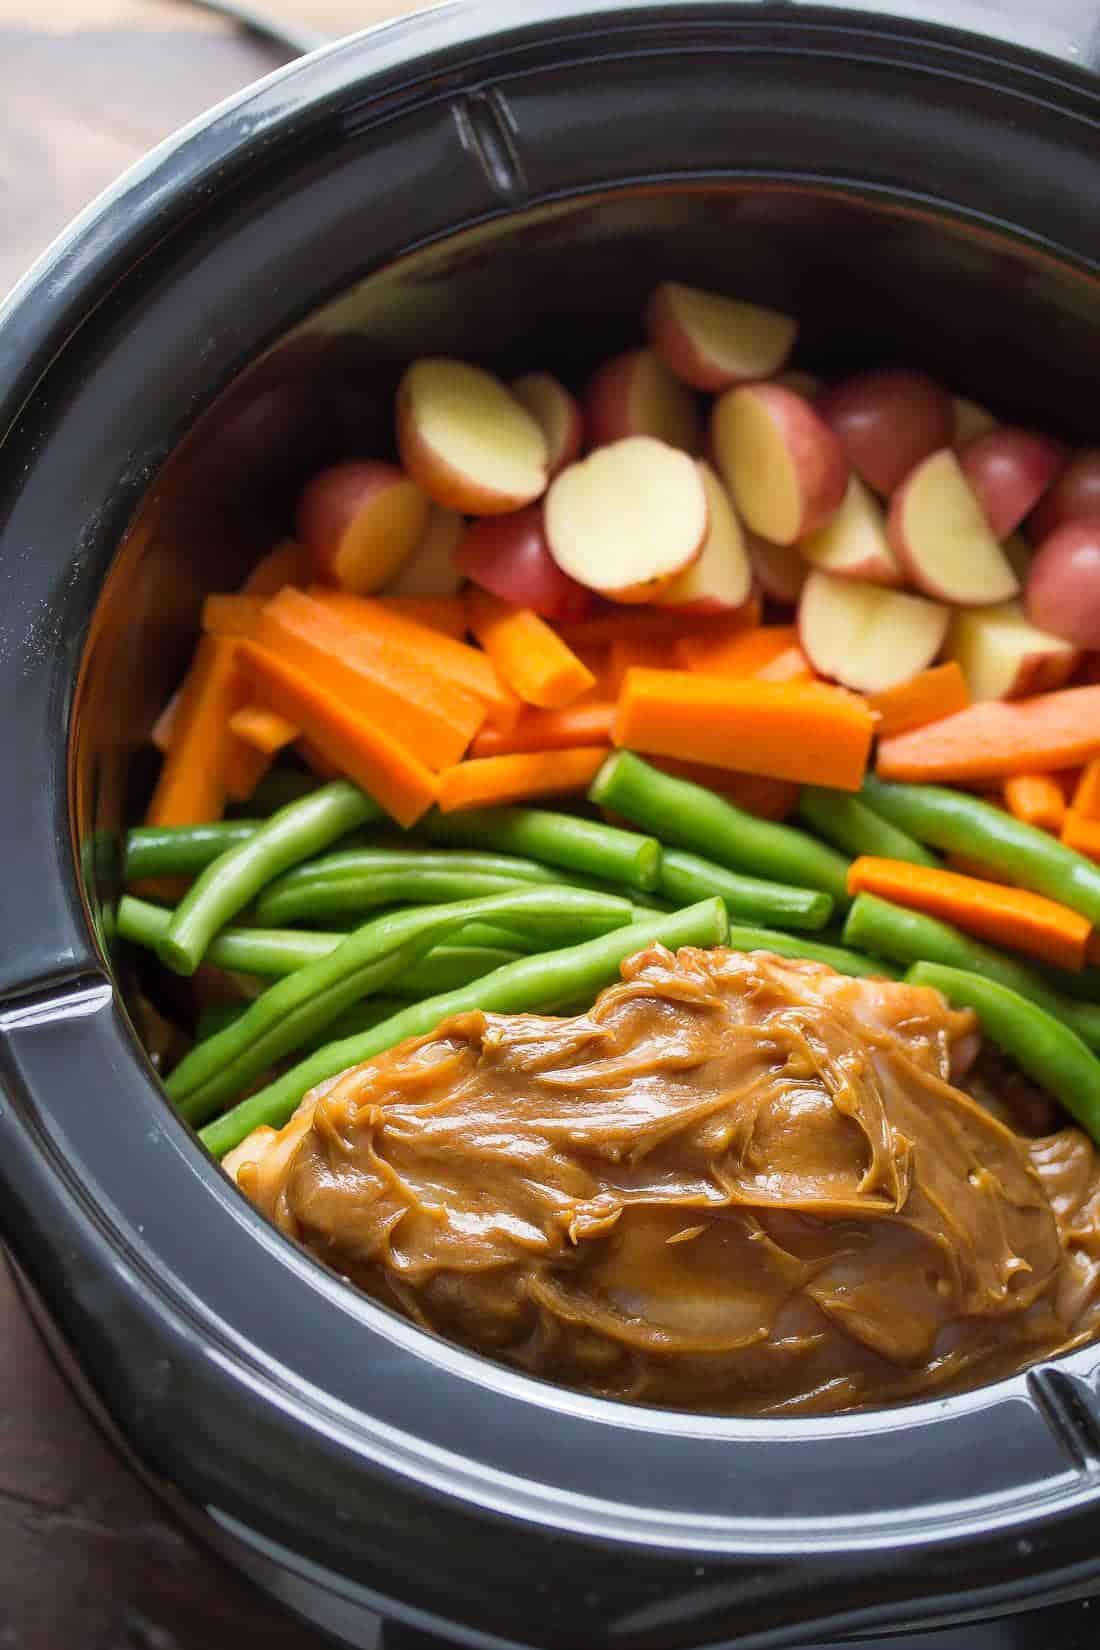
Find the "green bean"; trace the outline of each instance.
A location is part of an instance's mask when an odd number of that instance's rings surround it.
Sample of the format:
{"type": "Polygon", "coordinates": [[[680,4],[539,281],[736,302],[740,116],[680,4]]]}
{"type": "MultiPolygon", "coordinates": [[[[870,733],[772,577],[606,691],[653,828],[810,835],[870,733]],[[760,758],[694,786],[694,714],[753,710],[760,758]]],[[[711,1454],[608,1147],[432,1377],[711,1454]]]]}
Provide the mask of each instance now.
{"type": "Polygon", "coordinates": [[[528,859],[453,851],[366,848],[324,856],[292,870],[268,885],[256,906],[257,921],[273,925],[362,912],[376,906],[395,902],[417,904],[436,903],[504,891],[513,886],[530,884],[557,885],[564,880],[553,871],[528,859]]]}
{"type": "Polygon", "coordinates": [[[833,908],[833,899],[823,891],[792,887],[739,874],[693,854],[667,849],[662,854],[659,886],[661,893],[680,906],[714,893],[723,898],[731,919],[753,922],[771,922],[797,930],[818,930],[829,921],[833,908]]]}
{"type": "Polygon", "coordinates": [[[1049,833],[1028,825],[981,799],[942,787],[889,783],[869,775],[864,784],[863,799],[875,812],[928,845],[967,856],[1005,875],[1017,884],[1060,902],[1100,925],[1100,867],[1065,846],[1049,833]]]}
{"type": "Polygon", "coordinates": [[[937,988],[954,1006],[974,1009],[988,1038],[1040,1086],[1064,1106],[1099,1145],[1100,1141],[1100,1061],[1077,1034],[1029,999],[999,983],[969,972],[922,961],[911,967],[905,976],[907,983],[937,988]]]}
{"type": "Polygon", "coordinates": [[[128,884],[149,877],[196,875],[229,849],[251,840],[261,821],[249,819],[184,826],[146,826],[131,829],[127,837],[124,865],[124,879],[128,884]]]}
{"type": "MultiPolygon", "coordinates": [[[[330,954],[342,940],[342,934],[272,929],[230,928],[218,935],[207,950],[205,959],[218,967],[263,977],[280,978],[330,954]]],[[[117,929],[119,937],[156,951],[172,922],[172,911],[125,894],[118,903],[117,929]]]]}
{"type": "Polygon", "coordinates": [[[168,932],[157,947],[160,960],[179,974],[194,973],[216,933],[253,899],[262,887],[297,863],[318,853],[356,827],[380,816],[380,806],[357,787],[345,781],[337,781],[278,810],[250,839],[228,850],[204,870],[176,908],[168,932]]]}
{"type": "Polygon", "coordinates": [[[651,837],[570,815],[526,807],[501,807],[469,810],[444,815],[434,811],[418,823],[417,829],[434,842],[526,856],[544,863],[646,891],[653,891],[657,886],[661,845],[651,837]]]}
{"type": "Polygon", "coordinates": [[[760,819],[732,805],[704,787],[662,773],[630,752],[618,752],[606,760],[589,791],[590,799],[613,810],[657,836],[661,842],[694,851],[731,869],[793,886],[819,889],[831,895],[838,908],[847,909],[847,859],[798,829],[760,819]]]}
{"type": "Polygon", "coordinates": [[[1027,998],[1071,1027],[1089,1045],[1100,1049],[1100,1006],[1075,1002],[1054,990],[1037,970],[966,935],[938,919],[897,906],[874,895],[859,894],[854,902],[845,927],[845,940],[853,946],[881,953],[907,966],[924,960],[984,976],[1027,998]]]}
{"type": "Polygon", "coordinates": [[[852,857],[867,855],[905,861],[931,867],[938,867],[942,862],[921,844],[877,814],[857,797],[845,792],[821,787],[803,787],[797,811],[803,823],[826,841],[852,857]]]}
{"type": "MultiPolygon", "coordinates": [[[[301,1045],[300,1053],[309,1053],[331,1041],[359,1034],[404,1009],[407,1005],[407,999],[388,996],[374,996],[352,1007],[301,1045]]],[[[196,1041],[202,1041],[221,1031],[241,1018],[249,1006],[246,1001],[210,1003],[200,1015],[195,1035],[196,1041]]]]}
{"type": "Polygon", "coordinates": [[[844,975],[862,978],[898,978],[898,971],[883,960],[847,948],[822,943],[816,938],[808,939],[801,934],[793,935],[762,928],[733,925],[727,943],[732,950],[745,952],[768,951],[785,958],[807,960],[821,963],[844,975]]]}
{"type": "Polygon", "coordinates": [[[189,1121],[201,1122],[258,1073],[296,1048],[357,1001],[392,984],[435,945],[473,919],[525,912],[556,924],[563,896],[569,894],[575,904],[585,904],[593,925],[602,932],[628,924],[633,909],[626,902],[577,890],[527,888],[507,894],[398,913],[375,919],[342,940],[328,956],[279,981],[252,1002],[247,1013],[230,1028],[193,1048],[167,1079],[166,1091],[189,1121]]]}
{"type": "MultiPolygon", "coordinates": [[[[213,1156],[221,1158],[261,1124],[282,1128],[304,1095],[317,1084],[410,1038],[426,1035],[448,1016],[480,1010],[494,1013],[554,1012],[579,1000],[590,1000],[617,977],[622,962],[644,946],[660,942],[672,949],[690,945],[705,946],[724,944],[729,928],[724,904],[715,897],[676,913],[651,914],[642,922],[578,946],[518,961],[465,988],[414,1004],[365,1034],[330,1044],[202,1130],[200,1138],[213,1156]]],[[[542,890],[527,890],[526,899],[541,894],[542,890]]]]}

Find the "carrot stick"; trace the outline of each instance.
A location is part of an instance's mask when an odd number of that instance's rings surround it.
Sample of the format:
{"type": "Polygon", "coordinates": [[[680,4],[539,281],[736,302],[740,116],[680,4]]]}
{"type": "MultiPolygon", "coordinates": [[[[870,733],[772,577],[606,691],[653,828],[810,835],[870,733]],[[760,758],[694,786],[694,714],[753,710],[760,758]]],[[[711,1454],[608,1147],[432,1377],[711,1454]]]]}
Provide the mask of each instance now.
{"type": "Polygon", "coordinates": [[[600,687],[611,699],[617,699],[627,670],[636,667],[662,669],[675,668],[677,663],[673,642],[668,638],[624,638],[616,639],[611,645],[606,667],[601,676],[600,687]]]}
{"type": "Polygon", "coordinates": [[[380,596],[375,599],[384,607],[393,613],[460,641],[465,637],[467,626],[465,605],[461,597],[410,597],[380,596]]]}
{"type": "Polygon", "coordinates": [[[711,617],[675,609],[648,606],[609,612],[556,627],[562,638],[574,649],[610,646],[615,640],[646,640],[658,637],[678,637],[697,632],[709,635],[728,635],[759,625],[762,608],[759,598],[755,597],[734,612],[711,617]]]}
{"type": "Polygon", "coordinates": [[[848,868],[849,893],[867,892],[947,921],[977,937],[1027,953],[1063,969],[1082,970],[1093,929],[1088,919],[1067,907],[1034,893],[945,871],[888,859],[861,857],[848,868]]]}
{"type": "Polygon", "coordinates": [[[1070,806],[1074,812],[1089,820],[1100,821],[1100,756],[1089,761],[1082,770],[1073,792],[1070,806]]]}
{"type": "Polygon", "coordinates": [[[763,681],[784,682],[811,682],[818,679],[800,646],[793,645],[781,653],[755,673],[756,679],[763,681]]]}
{"type": "Polygon", "coordinates": [[[230,730],[238,739],[260,751],[271,755],[298,739],[300,730],[292,723],[261,706],[249,705],[234,713],[230,719],[230,730]]]}
{"type": "Polygon", "coordinates": [[[318,777],[327,780],[334,780],[343,777],[343,770],[323,754],[314,742],[302,736],[297,742],[297,749],[307,764],[318,777]]]}
{"type": "Polygon", "coordinates": [[[753,629],[735,630],[712,634],[688,634],[676,639],[675,646],[677,663],[683,668],[710,675],[728,675],[740,678],[753,677],[798,643],[798,634],[795,626],[779,625],[764,625],[753,629]]]}
{"type": "Polygon", "coordinates": [[[438,809],[443,813],[490,805],[524,802],[535,798],[587,789],[609,752],[609,746],[599,746],[510,755],[464,762],[444,770],[439,777],[438,809]]]}
{"type": "Polygon", "coordinates": [[[484,703],[465,688],[437,676],[429,665],[422,665],[415,648],[368,636],[302,592],[288,586],[264,605],[254,640],[314,680],[330,697],[400,733],[402,744],[426,766],[438,769],[460,760],[485,717],[484,703]]]}
{"type": "Polygon", "coordinates": [[[296,724],[325,760],[362,787],[401,825],[409,828],[433,804],[438,783],[431,770],[395,737],[381,728],[375,719],[334,696],[318,682],[267,649],[247,640],[237,644],[245,667],[252,680],[255,697],[268,708],[296,724]]]}
{"type": "Polygon", "coordinates": [[[164,707],[153,726],[150,737],[153,744],[162,754],[166,754],[170,748],[174,739],[182,693],[182,689],[177,689],[164,707]]]}
{"type": "Polygon", "coordinates": [[[312,559],[307,551],[293,539],[287,539],[280,542],[257,563],[241,587],[241,595],[265,598],[277,594],[286,584],[304,588],[309,584],[314,574],[312,559]]]}
{"type": "Polygon", "coordinates": [[[412,651],[424,669],[430,668],[436,676],[466,689],[487,705],[492,723],[506,731],[513,727],[522,709],[522,702],[501,678],[491,662],[482,651],[421,624],[381,602],[314,585],[308,592],[311,598],[378,642],[385,640],[412,651]]]}
{"type": "Polygon", "coordinates": [[[255,790],[257,785],[272,763],[273,755],[238,737],[232,736],[228,743],[223,770],[224,783],[227,796],[237,802],[247,802],[255,790]]]}
{"type": "Polygon", "coordinates": [[[868,702],[878,717],[877,734],[881,739],[917,728],[965,709],[971,701],[965,677],[957,661],[953,661],[929,668],[908,681],[869,697],[868,702]]]}
{"type": "Polygon", "coordinates": [[[254,595],[214,594],[206,597],[202,611],[202,630],[208,634],[223,637],[256,637],[266,598],[254,595]]]}
{"type": "Polygon", "coordinates": [[[468,753],[471,758],[476,759],[609,743],[616,705],[609,701],[586,699],[562,710],[525,709],[512,732],[508,734],[493,726],[486,726],[475,736],[468,753]]]}
{"type": "Polygon", "coordinates": [[[798,802],[800,791],[799,785],[791,781],[679,760],[672,757],[653,756],[652,765],[662,771],[712,790],[745,811],[772,821],[782,821],[793,813],[798,802]]]}
{"type": "Polygon", "coordinates": [[[595,685],[596,678],[544,620],[530,609],[513,608],[488,592],[471,586],[467,599],[468,625],[502,678],[524,702],[542,708],[561,708],[572,703],[595,685]]]}
{"type": "Polygon", "coordinates": [[[1003,788],[1004,800],[1012,816],[1036,827],[1056,832],[1061,828],[1066,812],[1066,802],[1061,786],[1052,774],[1019,774],[1006,779],[1003,788]]]}
{"type": "Polygon", "coordinates": [[[862,700],[840,688],[817,683],[774,683],[699,675],[690,672],[635,669],[628,672],[620,698],[613,733],[614,744],[646,754],[669,756],[791,780],[857,791],[861,786],[871,746],[874,718],[862,700]]]}
{"type": "Polygon", "coordinates": [[[200,640],[181,691],[171,748],[165,758],[145,821],[154,825],[185,825],[213,821],[221,817],[225,801],[224,768],[229,734],[228,721],[240,694],[237,661],[237,641],[204,635],[200,640]]]}
{"type": "Polygon", "coordinates": [[[1046,772],[1085,761],[1100,753],[1100,685],[1061,690],[1017,701],[982,701],[941,720],[880,742],[876,772],[882,777],[901,780],[942,782],[1002,779],[1023,772],[1046,772]]]}
{"type": "Polygon", "coordinates": [[[1071,808],[1067,812],[1061,829],[1061,840],[1065,846],[1096,860],[1100,860],[1100,821],[1071,808]]]}

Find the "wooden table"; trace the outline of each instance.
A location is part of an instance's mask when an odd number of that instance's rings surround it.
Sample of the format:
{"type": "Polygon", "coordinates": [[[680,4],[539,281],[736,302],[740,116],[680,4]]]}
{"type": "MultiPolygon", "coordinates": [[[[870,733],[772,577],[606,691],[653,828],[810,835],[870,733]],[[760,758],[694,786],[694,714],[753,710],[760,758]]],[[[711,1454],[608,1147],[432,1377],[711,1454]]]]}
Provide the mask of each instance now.
{"type": "MultiPolygon", "coordinates": [[[[6,1270],[0,1264],[0,1647],[4,1650],[239,1650],[262,1643],[264,1650],[321,1650],[321,1637],[292,1620],[196,1547],[107,1449],[55,1371],[25,1317],[6,1270]]],[[[285,54],[241,36],[223,23],[170,0],[53,0],[34,8],[24,0],[0,0],[0,61],[4,68],[4,96],[0,103],[0,191],[4,230],[0,240],[0,292],[7,289],[68,220],[144,151],[205,108],[287,60],[285,54]]],[[[406,0],[261,0],[268,13],[340,34],[417,6],[406,0]]]]}

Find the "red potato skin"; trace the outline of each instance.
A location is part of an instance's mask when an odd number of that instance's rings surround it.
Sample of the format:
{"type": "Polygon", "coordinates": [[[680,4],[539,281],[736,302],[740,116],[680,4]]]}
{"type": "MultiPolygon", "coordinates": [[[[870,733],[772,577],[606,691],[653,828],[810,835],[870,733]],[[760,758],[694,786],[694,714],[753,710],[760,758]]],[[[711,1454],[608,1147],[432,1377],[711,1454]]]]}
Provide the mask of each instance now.
{"type": "Polygon", "coordinates": [[[733,392],[752,396],[763,406],[786,448],[800,483],[802,514],[795,537],[795,542],[824,526],[841,506],[847,489],[850,467],[839,439],[810,403],[795,392],[777,384],[761,383],[733,392]]]}
{"type": "Polygon", "coordinates": [[[764,596],[787,606],[796,604],[810,570],[808,565],[793,547],[775,545],[744,528],[746,550],[757,582],[764,596]]]}
{"type": "Polygon", "coordinates": [[[949,393],[925,374],[905,369],[882,369],[860,373],[824,391],[814,402],[817,410],[837,436],[852,468],[868,486],[884,497],[889,496],[913,468],[930,453],[952,444],[955,420],[953,401],[949,393]]]}
{"type": "Polygon", "coordinates": [[[552,428],[528,406],[543,429],[548,448],[548,474],[551,479],[580,456],[585,444],[585,421],[578,399],[550,374],[526,374],[530,378],[540,378],[545,380],[557,402],[559,417],[552,428]]]}
{"type": "Polygon", "coordinates": [[[1036,507],[1027,524],[1028,536],[1033,544],[1040,545],[1058,528],[1072,521],[1087,520],[1100,521],[1100,449],[1088,449],[1073,456],[1036,507]]]}
{"type": "Polygon", "coordinates": [[[545,618],[565,623],[579,621],[589,616],[595,601],[594,594],[560,569],[550,553],[545,534],[542,507],[540,503],[506,516],[484,518],[469,526],[453,557],[457,571],[474,583],[515,606],[529,608],[545,618]]]}
{"type": "Polygon", "coordinates": [[[343,536],[360,511],[388,488],[408,479],[402,470],[391,464],[373,460],[357,460],[334,465],[319,472],[307,482],[298,499],[295,516],[295,537],[309,552],[319,578],[328,583],[337,583],[336,564],[343,536]]]}
{"type": "MultiPolygon", "coordinates": [[[[585,387],[582,399],[582,413],[586,442],[589,450],[608,445],[633,435],[652,433],[636,429],[630,406],[634,389],[634,377],[642,351],[629,351],[612,358],[596,369],[585,387]]],[[[696,456],[701,440],[701,434],[691,447],[692,455],[696,456]]]]}
{"type": "MultiPolygon", "coordinates": [[[[531,494],[518,495],[480,485],[442,459],[420,435],[413,412],[411,392],[404,380],[399,387],[396,405],[396,429],[398,449],[404,468],[429,499],[436,503],[464,514],[479,515],[497,515],[517,510],[535,501],[531,494]]],[[[544,473],[537,498],[545,489],[549,476],[544,473]]]]}
{"type": "MultiPolygon", "coordinates": [[[[668,287],[664,283],[655,289],[648,302],[645,317],[646,330],[651,348],[677,376],[696,389],[713,393],[750,380],[722,368],[698,349],[690,333],[682,325],[668,287]]],[[[778,370],[783,361],[777,361],[773,370],[778,370]]]]}
{"type": "Polygon", "coordinates": [[[1005,426],[978,437],[958,451],[959,464],[981,504],[995,536],[1002,540],[1013,532],[1035,507],[1065,465],[1067,455],[1064,447],[1044,436],[1021,428],[1005,426]]]}
{"type": "Polygon", "coordinates": [[[1086,651],[1100,650],[1100,518],[1089,521],[1072,520],[1065,523],[1046,538],[1038,550],[1029,572],[1025,595],[1025,608],[1032,623],[1086,651]]]}

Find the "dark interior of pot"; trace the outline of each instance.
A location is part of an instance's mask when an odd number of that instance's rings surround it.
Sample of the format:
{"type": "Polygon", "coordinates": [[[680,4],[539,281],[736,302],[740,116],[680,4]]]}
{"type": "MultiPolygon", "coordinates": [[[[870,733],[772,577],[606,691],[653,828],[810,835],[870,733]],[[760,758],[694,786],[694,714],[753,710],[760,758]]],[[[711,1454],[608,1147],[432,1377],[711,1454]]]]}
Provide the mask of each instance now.
{"type": "MultiPolygon", "coordinates": [[[[307,294],[294,313],[266,353],[221,392],[158,475],[119,550],[96,611],[75,706],[71,748],[71,794],[90,910],[100,933],[118,891],[118,833],[141,816],[156,769],[148,731],[185,669],[205,594],[237,587],[251,563],[291,528],[295,492],[312,469],[345,456],[391,456],[393,387],[409,359],[428,353],[452,354],[508,371],[548,369],[575,385],[594,361],[639,341],[646,294],[663,277],[724,289],[795,314],[802,323],[795,365],[831,373],[867,363],[924,366],[951,387],[1006,416],[1079,439],[1097,438],[1095,384],[1100,376],[1100,312],[1094,282],[1028,248],[957,225],[833,193],[701,187],[640,190],[568,202],[444,240],[374,273],[348,292],[307,294]]],[[[317,287],[324,289],[324,258],[317,259],[317,287]]]]}

